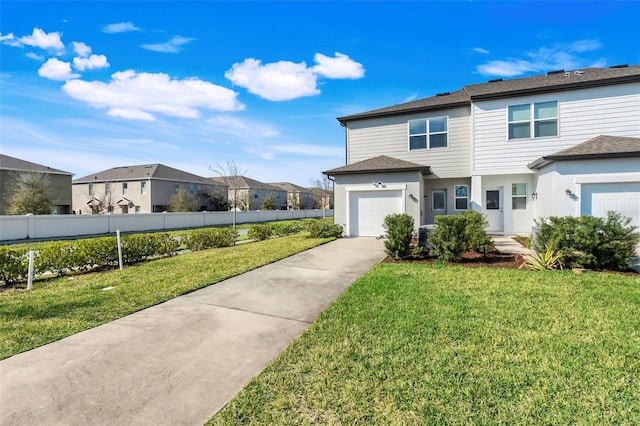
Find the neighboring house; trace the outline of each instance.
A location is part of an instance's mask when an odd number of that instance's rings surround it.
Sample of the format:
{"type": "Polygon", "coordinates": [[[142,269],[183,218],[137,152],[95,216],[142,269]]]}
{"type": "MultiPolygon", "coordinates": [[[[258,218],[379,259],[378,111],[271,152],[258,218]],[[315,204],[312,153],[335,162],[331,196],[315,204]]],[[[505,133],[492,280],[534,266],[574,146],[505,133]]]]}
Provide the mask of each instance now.
{"type": "Polygon", "coordinates": [[[313,199],[313,209],[322,209],[324,210],[333,209],[333,191],[328,190],[317,187],[311,187],[306,189],[312,193],[313,199]]]}
{"type": "Polygon", "coordinates": [[[268,184],[287,192],[287,208],[296,210],[313,208],[314,204],[314,198],[313,194],[309,189],[287,182],[277,182],[268,184]]]}
{"type": "Polygon", "coordinates": [[[73,180],[73,210],[78,214],[89,214],[110,213],[119,214],[163,212],[168,210],[172,197],[182,189],[186,190],[197,197],[200,203],[199,210],[208,210],[212,208],[210,197],[215,194],[222,195],[226,201],[227,187],[219,183],[215,183],[206,178],[161,164],[149,164],[118,167],[113,168],[73,180]]]}
{"type": "Polygon", "coordinates": [[[29,174],[36,173],[41,173],[48,176],[51,187],[51,192],[49,198],[53,205],[51,214],[70,214],[72,202],[72,173],[67,172],[42,165],[23,160],[6,155],[0,153],[0,214],[8,214],[10,208],[8,199],[11,195],[9,190],[13,180],[22,178],[29,174]]]}
{"type": "Polygon", "coordinates": [[[268,184],[243,176],[226,176],[222,177],[214,177],[209,179],[222,184],[227,184],[229,188],[228,197],[230,206],[236,205],[236,209],[241,210],[260,210],[266,198],[271,197],[274,201],[276,209],[286,209],[287,203],[287,191],[272,185],[268,184]]]}
{"type": "Polygon", "coordinates": [[[346,131],[346,165],[323,172],[334,179],[335,222],[345,224],[347,235],[381,235],[383,218],[389,213],[407,213],[413,216],[416,226],[433,223],[437,215],[458,213],[470,209],[482,212],[488,220],[487,232],[501,234],[530,234],[535,219],[540,217],[590,214],[603,217],[611,209],[631,218],[634,225],[640,225],[640,65],[552,72],[538,76],[507,80],[498,79],[420,100],[339,118],[346,131]]]}

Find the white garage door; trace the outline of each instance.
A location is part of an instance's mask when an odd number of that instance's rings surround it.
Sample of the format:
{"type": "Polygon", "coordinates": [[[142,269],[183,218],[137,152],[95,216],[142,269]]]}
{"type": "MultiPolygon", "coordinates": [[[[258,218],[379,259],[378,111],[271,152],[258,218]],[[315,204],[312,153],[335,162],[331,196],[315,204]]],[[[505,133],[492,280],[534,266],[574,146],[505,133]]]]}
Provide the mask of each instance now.
{"type": "Polygon", "coordinates": [[[402,191],[389,190],[391,191],[374,191],[352,192],[350,198],[350,236],[378,236],[383,235],[385,231],[383,227],[384,217],[390,214],[396,214],[404,212],[402,200],[402,191]]]}
{"type": "Polygon", "coordinates": [[[595,184],[583,185],[582,192],[583,203],[581,207],[584,214],[590,214],[597,217],[606,217],[608,211],[614,211],[631,218],[631,225],[640,227],[640,183],[620,183],[616,184],[595,184]]]}

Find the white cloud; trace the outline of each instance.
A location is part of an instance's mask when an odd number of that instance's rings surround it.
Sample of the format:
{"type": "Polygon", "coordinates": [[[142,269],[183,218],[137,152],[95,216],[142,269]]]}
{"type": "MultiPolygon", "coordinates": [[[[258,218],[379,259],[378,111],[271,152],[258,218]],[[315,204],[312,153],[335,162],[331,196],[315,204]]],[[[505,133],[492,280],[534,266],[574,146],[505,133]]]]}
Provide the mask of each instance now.
{"type": "Polygon", "coordinates": [[[65,47],[60,38],[61,34],[58,32],[45,33],[41,28],[34,28],[31,35],[21,37],[17,40],[22,44],[47,50],[63,51],[65,47]]]}
{"type": "Polygon", "coordinates": [[[363,66],[359,63],[352,60],[346,55],[336,52],[334,58],[318,53],[314,57],[314,61],[318,64],[311,69],[315,73],[326,77],[336,79],[358,79],[363,77],[365,72],[363,66]]]}
{"type": "Polygon", "coordinates": [[[74,57],[73,62],[74,67],[80,71],[84,71],[88,69],[95,69],[104,68],[110,66],[105,55],[97,55],[93,54],[88,57],[74,57]]]}
{"type": "Polygon", "coordinates": [[[103,28],[103,32],[112,34],[117,33],[129,32],[140,31],[140,28],[136,27],[133,23],[129,22],[122,22],[120,23],[116,23],[107,25],[103,28]]]}
{"type": "Polygon", "coordinates": [[[12,33],[11,33],[4,35],[1,32],[0,35],[0,42],[6,42],[4,41],[14,40],[15,38],[14,34],[12,33]]]}
{"type": "Polygon", "coordinates": [[[304,62],[298,63],[283,61],[263,65],[260,60],[249,58],[243,62],[234,64],[231,69],[225,73],[225,77],[237,85],[245,88],[251,93],[272,101],[281,101],[295,99],[300,97],[316,95],[320,93],[316,86],[316,77],[304,62]]]}
{"type": "Polygon", "coordinates": [[[305,62],[297,63],[286,61],[264,64],[259,60],[252,58],[245,59],[242,63],[236,63],[225,73],[225,77],[235,85],[245,88],[251,93],[272,101],[282,101],[295,99],[300,97],[317,95],[321,92],[317,87],[318,77],[358,79],[364,75],[364,69],[361,64],[353,61],[346,55],[339,53],[333,58],[317,53],[314,58],[318,65],[309,68],[305,62]]]}
{"type": "Polygon", "coordinates": [[[223,111],[234,111],[243,109],[244,105],[237,101],[237,93],[231,90],[208,82],[193,78],[180,80],[171,78],[165,73],[137,73],[131,70],[114,73],[109,84],[97,81],[72,80],[63,85],[63,90],[70,96],[97,108],[108,108],[107,114],[123,118],[141,120],[155,119],[154,113],[183,118],[200,118],[200,108],[223,111]]]}
{"type": "MultiPolygon", "coordinates": [[[[571,43],[565,44],[556,43],[548,47],[543,47],[526,53],[526,58],[510,58],[506,60],[493,60],[478,66],[477,69],[480,74],[510,77],[523,74],[529,72],[539,72],[552,70],[565,69],[570,70],[585,67],[595,61],[578,55],[600,49],[602,46],[600,42],[596,40],[580,40],[571,43]]],[[[604,64],[604,60],[600,59],[594,62],[604,64]]]]}
{"type": "Polygon", "coordinates": [[[61,81],[65,81],[80,77],[80,75],[72,73],[71,68],[71,64],[67,62],[61,61],[56,58],[50,58],[42,65],[38,71],[38,74],[42,77],[47,78],[51,80],[61,81]]]}
{"type": "Polygon", "coordinates": [[[490,54],[490,50],[489,52],[488,50],[483,48],[477,47],[478,48],[473,48],[473,52],[474,51],[478,53],[485,54],[490,54]]]}
{"type": "Polygon", "coordinates": [[[181,46],[190,43],[196,39],[176,36],[169,41],[165,43],[153,44],[144,44],[140,47],[153,51],[167,53],[177,53],[182,50],[181,46]]]}
{"type": "Polygon", "coordinates": [[[26,55],[25,56],[31,59],[33,59],[40,62],[44,61],[44,57],[33,52],[28,52],[24,54],[26,55]]]}
{"type": "Polygon", "coordinates": [[[84,58],[89,56],[91,54],[92,50],[89,46],[82,42],[74,42],[76,41],[72,42],[72,43],[74,51],[77,55],[84,58]]]}

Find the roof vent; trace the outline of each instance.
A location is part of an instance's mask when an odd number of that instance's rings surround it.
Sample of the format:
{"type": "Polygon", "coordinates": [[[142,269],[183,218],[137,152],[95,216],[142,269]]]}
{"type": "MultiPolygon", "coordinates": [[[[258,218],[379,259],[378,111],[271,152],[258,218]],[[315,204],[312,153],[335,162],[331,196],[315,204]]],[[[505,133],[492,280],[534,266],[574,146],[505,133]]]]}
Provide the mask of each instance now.
{"type": "Polygon", "coordinates": [[[628,64],[621,64],[619,65],[615,65],[608,67],[611,68],[627,68],[628,66],[628,64]]]}
{"type": "Polygon", "coordinates": [[[441,92],[443,93],[438,93],[437,92],[436,97],[445,96],[451,95],[450,94],[450,92],[441,92]]]}
{"type": "Polygon", "coordinates": [[[580,76],[584,74],[584,71],[580,70],[575,70],[573,74],[577,76],[580,76]]]}
{"type": "Polygon", "coordinates": [[[503,80],[502,78],[497,78],[499,79],[492,79],[488,81],[488,83],[492,83],[504,81],[503,80]]]}
{"type": "Polygon", "coordinates": [[[556,71],[551,71],[547,72],[547,76],[552,75],[565,73],[565,70],[554,70],[556,71]]]}

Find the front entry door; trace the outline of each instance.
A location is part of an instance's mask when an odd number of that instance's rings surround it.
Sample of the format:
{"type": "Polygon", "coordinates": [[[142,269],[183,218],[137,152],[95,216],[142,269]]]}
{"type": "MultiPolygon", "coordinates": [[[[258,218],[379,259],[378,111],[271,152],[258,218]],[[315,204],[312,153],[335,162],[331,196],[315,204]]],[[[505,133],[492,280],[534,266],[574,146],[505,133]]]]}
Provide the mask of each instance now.
{"type": "Polygon", "coordinates": [[[498,188],[487,189],[485,193],[485,203],[486,215],[488,223],[487,230],[489,232],[504,232],[503,196],[502,186],[498,188]]]}

